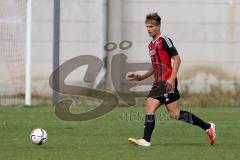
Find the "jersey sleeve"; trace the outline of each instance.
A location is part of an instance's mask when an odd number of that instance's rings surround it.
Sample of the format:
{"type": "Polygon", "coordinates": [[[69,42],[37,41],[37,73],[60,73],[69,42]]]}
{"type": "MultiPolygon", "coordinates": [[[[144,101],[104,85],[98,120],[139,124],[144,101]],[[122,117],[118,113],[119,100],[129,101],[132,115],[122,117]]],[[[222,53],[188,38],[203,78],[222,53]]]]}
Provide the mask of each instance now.
{"type": "Polygon", "coordinates": [[[167,49],[168,51],[168,53],[170,56],[171,57],[178,55],[178,54],[177,50],[173,44],[171,39],[165,36],[163,36],[163,48],[167,49]]]}

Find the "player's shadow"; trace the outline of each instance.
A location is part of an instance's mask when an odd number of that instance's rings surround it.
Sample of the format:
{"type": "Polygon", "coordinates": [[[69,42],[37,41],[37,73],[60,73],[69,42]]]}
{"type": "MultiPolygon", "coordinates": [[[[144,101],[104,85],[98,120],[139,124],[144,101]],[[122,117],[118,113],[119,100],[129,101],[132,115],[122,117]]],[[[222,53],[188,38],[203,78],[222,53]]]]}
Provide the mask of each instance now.
{"type": "MultiPolygon", "coordinates": [[[[154,144],[154,146],[167,146],[165,147],[172,146],[189,146],[193,147],[197,146],[195,147],[202,146],[210,146],[210,144],[206,143],[202,143],[198,142],[200,143],[196,142],[195,143],[189,142],[183,142],[185,143],[180,142],[168,143],[160,143],[162,142],[154,144]]],[[[214,147],[216,145],[215,143],[214,147]]]]}

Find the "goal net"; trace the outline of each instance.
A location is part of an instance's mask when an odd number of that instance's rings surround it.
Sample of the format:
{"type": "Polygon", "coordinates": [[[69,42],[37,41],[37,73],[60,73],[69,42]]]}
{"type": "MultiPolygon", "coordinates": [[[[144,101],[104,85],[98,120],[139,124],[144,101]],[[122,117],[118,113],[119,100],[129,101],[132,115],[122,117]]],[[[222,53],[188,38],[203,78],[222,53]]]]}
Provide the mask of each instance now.
{"type": "Polygon", "coordinates": [[[24,103],[24,98],[18,99],[17,103],[15,98],[20,96],[18,95],[23,95],[24,91],[25,67],[25,59],[26,33],[26,24],[27,4],[27,0],[0,0],[0,66],[1,70],[0,75],[0,104],[5,104],[24,103]]]}

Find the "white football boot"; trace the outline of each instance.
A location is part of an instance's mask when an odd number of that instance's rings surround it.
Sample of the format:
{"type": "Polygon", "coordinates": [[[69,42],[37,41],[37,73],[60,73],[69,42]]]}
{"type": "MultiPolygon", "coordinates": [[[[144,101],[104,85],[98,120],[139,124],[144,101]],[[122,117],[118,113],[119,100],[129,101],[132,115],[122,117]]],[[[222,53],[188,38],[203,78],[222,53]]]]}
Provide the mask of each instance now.
{"type": "Polygon", "coordinates": [[[151,143],[146,141],[145,139],[139,139],[129,138],[128,141],[129,144],[134,144],[135,145],[147,147],[151,146],[151,143]]]}

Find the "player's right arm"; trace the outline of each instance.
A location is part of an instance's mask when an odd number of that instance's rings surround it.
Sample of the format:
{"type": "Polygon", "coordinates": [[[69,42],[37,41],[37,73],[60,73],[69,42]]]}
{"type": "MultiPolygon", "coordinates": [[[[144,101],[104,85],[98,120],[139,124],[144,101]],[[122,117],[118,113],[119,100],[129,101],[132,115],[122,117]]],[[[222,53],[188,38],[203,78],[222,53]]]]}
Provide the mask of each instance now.
{"type": "Polygon", "coordinates": [[[128,74],[128,78],[132,78],[130,80],[140,81],[145,79],[149,77],[153,74],[153,67],[151,67],[148,71],[141,75],[137,73],[133,72],[133,73],[128,74]]]}

